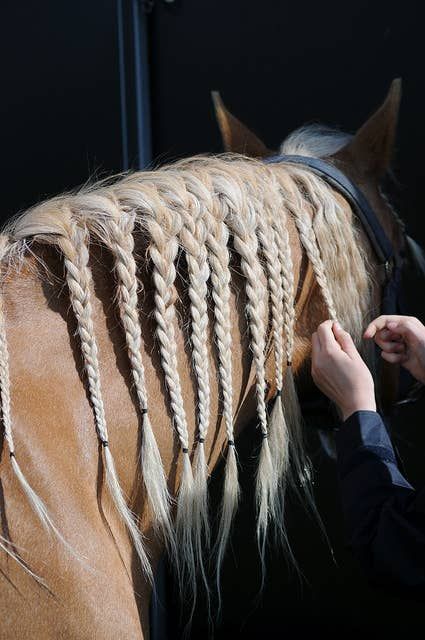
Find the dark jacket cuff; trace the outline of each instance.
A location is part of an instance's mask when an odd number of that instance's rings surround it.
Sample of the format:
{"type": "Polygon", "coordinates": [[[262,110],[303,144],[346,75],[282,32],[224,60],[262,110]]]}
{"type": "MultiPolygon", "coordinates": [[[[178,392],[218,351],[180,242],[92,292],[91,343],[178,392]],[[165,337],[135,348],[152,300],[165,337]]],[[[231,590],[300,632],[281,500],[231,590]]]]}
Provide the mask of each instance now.
{"type": "Polygon", "coordinates": [[[342,471],[346,466],[350,466],[350,460],[355,456],[361,452],[373,454],[383,460],[396,464],[396,456],[389,436],[383,421],[377,412],[364,410],[355,412],[343,423],[336,436],[336,442],[338,457],[338,465],[342,471]]]}

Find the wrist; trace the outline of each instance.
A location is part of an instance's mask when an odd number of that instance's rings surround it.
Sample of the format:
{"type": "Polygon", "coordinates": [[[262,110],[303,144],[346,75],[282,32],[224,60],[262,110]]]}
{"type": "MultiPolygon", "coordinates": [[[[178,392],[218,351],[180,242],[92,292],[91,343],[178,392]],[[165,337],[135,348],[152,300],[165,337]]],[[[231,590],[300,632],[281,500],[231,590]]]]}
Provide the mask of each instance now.
{"type": "Polygon", "coordinates": [[[353,414],[359,411],[371,411],[376,412],[377,409],[375,399],[371,400],[361,401],[357,402],[345,407],[340,407],[341,414],[344,422],[353,414]]]}

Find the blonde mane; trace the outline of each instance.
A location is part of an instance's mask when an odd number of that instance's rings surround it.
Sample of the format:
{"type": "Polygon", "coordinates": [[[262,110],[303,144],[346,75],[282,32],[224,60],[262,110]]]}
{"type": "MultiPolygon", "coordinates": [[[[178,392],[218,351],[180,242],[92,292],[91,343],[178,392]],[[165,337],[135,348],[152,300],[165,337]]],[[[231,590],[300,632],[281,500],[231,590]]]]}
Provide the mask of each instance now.
{"type": "MultiPolygon", "coordinates": [[[[325,182],[306,169],[283,163],[270,166],[241,156],[197,157],[154,171],[134,173],[46,201],[11,221],[2,233],[0,254],[4,278],[14,270],[33,242],[55,246],[63,257],[66,281],[76,321],[97,435],[102,446],[108,487],[120,515],[128,529],[146,576],[151,580],[151,568],[137,521],[127,504],[120,485],[109,443],[91,300],[94,294],[89,264],[90,242],[102,243],[113,256],[119,309],[142,425],[141,472],[156,526],[177,566],[181,581],[193,584],[199,571],[205,578],[203,555],[209,544],[207,486],[208,470],[203,444],[211,421],[210,378],[217,375],[220,384],[222,416],[228,445],[221,516],[215,549],[218,577],[239,497],[238,470],[233,425],[235,411],[232,386],[230,291],[232,277],[231,258],[236,255],[245,286],[247,323],[255,377],[258,422],[263,436],[256,481],[257,533],[262,558],[269,523],[274,523],[284,539],[283,500],[288,479],[297,486],[307,472],[291,366],[295,347],[295,295],[293,263],[286,219],[293,219],[312,267],[330,318],[339,320],[358,340],[370,309],[370,284],[367,265],[347,205],[325,182]],[[145,241],[154,297],[154,313],[157,340],[174,428],[183,460],[175,524],[171,516],[171,499],[149,411],[149,402],[140,347],[144,336],[139,314],[137,269],[141,260],[135,253],[135,237],[145,241]],[[196,380],[197,432],[196,443],[190,442],[185,404],[179,374],[182,363],[175,343],[177,264],[185,264],[188,299],[193,371],[196,380]],[[274,355],[276,396],[270,416],[266,404],[266,350],[269,331],[274,355]],[[210,371],[207,354],[211,306],[218,372],[210,371]],[[195,445],[193,472],[189,453],[195,445]]],[[[9,357],[2,296],[0,292],[0,374],[2,417],[5,437],[13,468],[32,506],[45,525],[60,535],[40,497],[30,487],[18,462],[20,452],[15,450],[10,404],[9,357]]]]}

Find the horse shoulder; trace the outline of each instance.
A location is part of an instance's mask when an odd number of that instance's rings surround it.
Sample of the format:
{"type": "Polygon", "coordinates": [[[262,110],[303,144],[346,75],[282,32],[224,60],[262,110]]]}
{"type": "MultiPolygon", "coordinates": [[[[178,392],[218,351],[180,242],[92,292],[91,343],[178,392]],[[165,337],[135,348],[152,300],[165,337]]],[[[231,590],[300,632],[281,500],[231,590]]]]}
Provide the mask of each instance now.
{"type": "MultiPolygon", "coordinates": [[[[113,638],[118,637],[143,638],[140,618],[147,620],[147,610],[141,617],[139,607],[147,606],[136,601],[132,576],[133,550],[124,529],[119,521],[104,489],[92,411],[86,395],[78,342],[68,296],[61,277],[61,266],[51,252],[42,255],[49,266],[49,273],[39,269],[38,259],[27,257],[17,271],[10,271],[4,282],[4,308],[10,372],[12,425],[17,460],[31,486],[42,499],[54,524],[70,548],[45,530],[31,508],[11,469],[9,457],[4,446],[0,469],[2,533],[22,562],[44,582],[44,586],[4,553],[0,553],[0,566],[3,574],[0,580],[0,612],[3,638],[14,638],[19,627],[21,638],[92,637],[113,638]]],[[[105,403],[109,421],[114,423],[111,446],[115,445],[117,462],[125,489],[130,496],[137,457],[128,455],[130,443],[136,448],[135,413],[122,375],[118,375],[115,354],[100,301],[93,295],[96,332],[99,344],[99,355],[104,373],[105,403]]],[[[141,588],[141,601],[148,602],[148,587],[142,583],[141,588]]]]}

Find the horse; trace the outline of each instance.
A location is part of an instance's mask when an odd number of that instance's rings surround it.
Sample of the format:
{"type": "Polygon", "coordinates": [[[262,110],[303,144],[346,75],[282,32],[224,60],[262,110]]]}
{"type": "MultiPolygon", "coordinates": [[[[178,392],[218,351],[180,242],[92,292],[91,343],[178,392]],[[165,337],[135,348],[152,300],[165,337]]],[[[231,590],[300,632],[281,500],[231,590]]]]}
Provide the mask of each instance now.
{"type": "MultiPolygon", "coordinates": [[[[359,343],[363,327],[380,306],[383,276],[367,236],[356,220],[348,200],[307,167],[262,161],[272,153],[232,115],[216,96],[217,112],[228,154],[193,157],[153,170],[122,175],[46,200],[9,222],[1,234],[0,361],[1,411],[4,438],[0,468],[1,492],[1,587],[0,614],[2,638],[148,638],[152,577],[164,548],[175,565],[183,593],[196,591],[196,579],[207,581],[204,553],[214,552],[218,577],[238,500],[237,436],[255,417],[259,453],[256,479],[257,535],[261,557],[270,527],[287,545],[284,527],[284,495],[289,484],[308,500],[310,467],[304,448],[294,378],[309,367],[310,336],[323,318],[338,319],[359,343]],[[226,460],[217,541],[210,541],[207,483],[209,473],[224,456],[226,460]]],[[[397,254],[404,250],[404,228],[379,187],[391,161],[400,99],[400,82],[394,81],[383,104],[353,136],[326,128],[304,127],[292,133],[282,144],[280,153],[326,158],[351,178],[366,195],[397,254]]],[[[388,383],[397,374],[384,368],[388,383]]]]}

